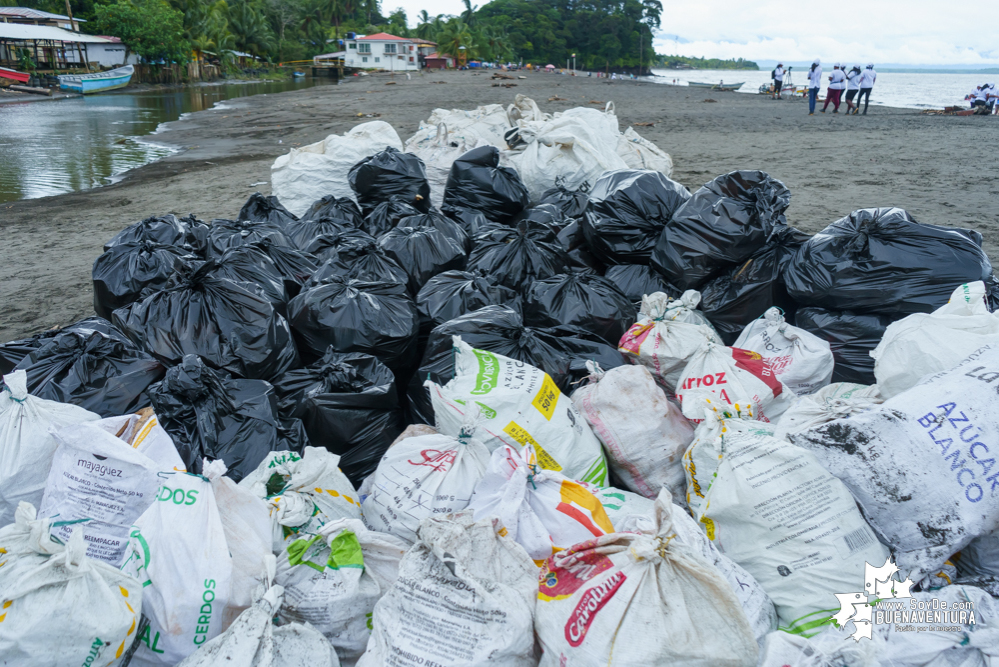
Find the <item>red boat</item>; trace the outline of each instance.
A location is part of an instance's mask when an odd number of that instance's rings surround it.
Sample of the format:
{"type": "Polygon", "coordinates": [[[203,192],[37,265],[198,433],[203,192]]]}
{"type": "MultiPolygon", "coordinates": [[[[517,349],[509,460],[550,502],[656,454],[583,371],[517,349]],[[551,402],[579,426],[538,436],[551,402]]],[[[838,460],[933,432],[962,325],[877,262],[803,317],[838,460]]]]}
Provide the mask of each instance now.
{"type": "Polygon", "coordinates": [[[21,83],[27,83],[30,78],[30,73],[24,73],[13,70],[0,67],[0,77],[15,80],[21,83]]]}

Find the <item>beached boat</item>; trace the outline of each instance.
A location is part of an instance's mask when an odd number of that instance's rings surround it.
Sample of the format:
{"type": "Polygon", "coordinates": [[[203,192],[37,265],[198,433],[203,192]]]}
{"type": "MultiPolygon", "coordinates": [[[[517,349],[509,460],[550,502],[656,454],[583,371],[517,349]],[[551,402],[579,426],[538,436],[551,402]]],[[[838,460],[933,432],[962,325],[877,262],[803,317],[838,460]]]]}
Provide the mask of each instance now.
{"type": "Polygon", "coordinates": [[[304,72],[299,71],[295,71],[292,73],[292,77],[296,79],[303,78],[306,76],[304,72]]]}
{"type": "Polygon", "coordinates": [[[0,78],[4,78],[17,81],[21,83],[27,83],[30,78],[30,73],[22,72],[1,67],[0,68],[0,78]]]}
{"type": "Polygon", "coordinates": [[[128,86],[134,72],[133,66],[127,65],[122,67],[99,73],[79,75],[59,75],[60,89],[85,94],[90,94],[104,92],[128,86]]]}
{"type": "Polygon", "coordinates": [[[744,85],[744,82],[730,84],[726,84],[722,82],[716,83],[688,82],[689,87],[703,88],[724,91],[736,91],[744,85]]]}

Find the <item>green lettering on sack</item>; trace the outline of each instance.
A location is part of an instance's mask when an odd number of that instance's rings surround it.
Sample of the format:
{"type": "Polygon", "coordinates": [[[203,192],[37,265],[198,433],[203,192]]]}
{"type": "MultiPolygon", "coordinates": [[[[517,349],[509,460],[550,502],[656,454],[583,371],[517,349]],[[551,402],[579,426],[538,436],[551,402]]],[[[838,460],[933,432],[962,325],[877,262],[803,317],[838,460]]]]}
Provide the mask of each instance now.
{"type": "Polygon", "coordinates": [[[478,358],[479,369],[476,379],[476,384],[475,388],[471,390],[471,394],[476,395],[488,394],[497,384],[499,373],[499,362],[496,356],[489,352],[473,348],[472,352],[478,358]]]}
{"type": "Polygon", "coordinates": [[[606,460],[602,452],[599,457],[590,467],[582,477],[580,481],[588,482],[596,485],[602,487],[606,486],[607,468],[606,460]]]}
{"type": "Polygon", "coordinates": [[[160,637],[159,631],[155,633],[152,638],[152,642],[150,645],[151,626],[146,625],[139,639],[154,653],[163,653],[165,651],[157,648],[160,637]]]}

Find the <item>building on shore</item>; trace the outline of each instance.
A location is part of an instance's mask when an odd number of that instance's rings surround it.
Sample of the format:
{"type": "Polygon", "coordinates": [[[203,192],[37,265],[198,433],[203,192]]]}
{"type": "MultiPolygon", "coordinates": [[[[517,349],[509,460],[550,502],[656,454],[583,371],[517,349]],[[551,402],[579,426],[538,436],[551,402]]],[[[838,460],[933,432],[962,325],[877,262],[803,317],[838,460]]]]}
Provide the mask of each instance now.
{"type": "Polygon", "coordinates": [[[433,52],[424,57],[424,61],[426,69],[449,69],[454,67],[454,58],[446,53],[433,52]]]}
{"type": "Polygon", "coordinates": [[[420,65],[417,49],[417,41],[392,35],[387,33],[377,33],[372,35],[362,36],[349,36],[344,41],[345,52],[344,63],[346,67],[404,72],[420,70],[420,65]]]}
{"type": "Polygon", "coordinates": [[[11,23],[25,25],[35,25],[53,27],[79,32],[80,28],[79,24],[87,21],[67,16],[25,7],[0,7],[0,23],[11,23]]]}
{"type": "MultiPolygon", "coordinates": [[[[95,36],[46,25],[20,24],[12,22],[0,22],[0,66],[17,69],[20,52],[26,51],[38,69],[67,69],[83,67],[85,63],[93,63],[108,67],[124,64],[125,48],[117,38],[95,36]]],[[[128,62],[133,63],[134,59],[130,58],[128,62]]]]}

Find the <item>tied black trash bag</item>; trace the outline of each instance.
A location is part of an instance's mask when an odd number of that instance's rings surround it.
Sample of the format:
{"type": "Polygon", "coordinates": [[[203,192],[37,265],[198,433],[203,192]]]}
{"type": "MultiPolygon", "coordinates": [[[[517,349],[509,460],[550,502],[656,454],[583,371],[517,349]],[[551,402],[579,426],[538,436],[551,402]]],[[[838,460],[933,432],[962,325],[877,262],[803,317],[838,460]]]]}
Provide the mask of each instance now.
{"type": "Polygon", "coordinates": [[[471,250],[472,244],[470,236],[458,223],[445,216],[438,211],[433,209],[427,213],[404,217],[399,222],[398,227],[429,227],[434,228],[456,241],[466,253],[471,250]]]}
{"type": "Polygon", "coordinates": [[[338,198],[333,195],[328,195],[315,201],[301,218],[301,222],[325,219],[332,219],[341,220],[357,228],[361,228],[364,220],[360,210],[354,201],[346,197],[338,198]]]}
{"type": "Polygon", "coordinates": [[[422,212],[428,211],[430,204],[430,188],[427,180],[425,166],[421,159],[414,154],[400,152],[390,146],[381,151],[359,162],[350,169],[348,176],[350,186],[356,195],[364,215],[369,215],[379,204],[390,200],[393,195],[398,195],[404,201],[422,212]]]}
{"type": "Polygon", "coordinates": [[[115,312],[113,322],[139,346],[169,366],[179,364],[185,355],[198,354],[209,366],[227,371],[239,377],[261,379],[272,378],[298,365],[299,360],[288,324],[265,298],[230,280],[212,276],[217,264],[210,260],[200,266],[179,262],[176,273],[162,290],[115,312]]]}
{"type": "Polygon", "coordinates": [[[321,360],[305,368],[290,371],[274,382],[281,416],[301,419],[312,446],[323,447],[340,456],[339,467],[356,487],[375,470],[382,456],[403,429],[402,412],[392,372],[372,355],[357,353],[339,353],[329,349],[321,360]]]}
{"type": "Polygon", "coordinates": [[[192,216],[178,219],[174,214],[150,217],[130,225],[116,235],[104,245],[105,252],[114,246],[127,243],[147,242],[178,247],[193,253],[204,256],[205,248],[209,227],[192,216]]]}
{"type": "Polygon", "coordinates": [[[213,370],[195,355],[186,355],[178,365],[168,370],[163,380],[148,388],[149,398],[160,424],[171,437],[189,472],[201,474],[205,457],[211,460],[222,459],[228,468],[227,475],[237,482],[256,469],[269,452],[288,450],[300,453],[309,443],[301,423],[298,419],[282,419],[279,415],[276,395],[271,384],[263,380],[235,379],[223,372],[213,370]]]}
{"type": "Polygon", "coordinates": [[[624,265],[609,266],[604,275],[605,278],[615,284],[636,307],[636,309],[640,307],[643,296],[657,292],[662,292],[673,298],[679,298],[681,291],[667,283],[657,271],[647,264],[635,265],[624,265]]]}
{"type": "Polygon", "coordinates": [[[488,219],[482,212],[464,208],[449,207],[445,205],[441,209],[442,213],[450,219],[456,222],[465,232],[472,239],[478,236],[482,231],[498,227],[504,227],[506,226],[488,219]]]}
{"type": "Polygon", "coordinates": [[[464,269],[466,261],[466,253],[460,243],[434,227],[397,227],[381,237],[378,243],[383,251],[408,273],[407,286],[411,295],[416,295],[425,283],[435,275],[445,271],[464,269]]]}
{"type": "Polygon", "coordinates": [[[195,258],[182,247],[162,244],[149,241],[137,241],[114,245],[95,260],[92,271],[94,298],[94,309],[98,316],[107,319],[111,318],[113,311],[139,299],[143,290],[160,288],[173,275],[175,261],[181,257],[195,258]]]}
{"type": "Polygon", "coordinates": [[[303,356],[310,363],[318,359],[330,348],[342,353],[357,352],[372,354],[397,374],[404,373],[414,366],[419,321],[415,305],[403,285],[396,283],[365,282],[332,277],[325,283],[304,291],[289,303],[289,317],[303,356]]]}
{"type": "Polygon", "coordinates": [[[946,303],[955,287],[964,283],[981,280],[989,283],[992,272],[990,260],[967,231],[917,223],[905,210],[897,208],[860,209],[834,223],[805,243],[787,267],[784,278],[790,297],[801,304],[829,309],[897,315],[930,312],[946,303]]]}
{"type": "Polygon", "coordinates": [[[348,238],[365,238],[369,236],[343,218],[322,217],[312,220],[303,220],[289,226],[287,234],[296,247],[307,251],[313,247],[313,242],[320,237],[331,237],[337,239],[337,244],[348,238]]]}
{"type": "Polygon", "coordinates": [[[276,196],[264,196],[259,192],[255,192],[248,199],[238,213],[237,219],[242,221],[263,222],[273,223],[282,227],[297,221],[297,217],[289,211],[281,204],[276,196]]]}
{"type": "Polygon", "coordinates": [[[241,251],[255,257],[261,257],[265,255],[272,261],[277,268],[282,278],[289,298],[296,296],[318,268],[319,262],[315,256],[293,247],[275,244],[269,238],[258,242],[238,247],[241,251]]]}
{"type": "Polygon", "coordinates": [[[132,341],[108,320],[98,317],[89,317],[66,327],[51,329],[34,335],[29,338],[11,341],[0,345],[0,376],[8,374],[30,353],[46,344],[54,337],[66,332],[77,332],[87,337],[95,331],[134,348],[132,341]]]}
{"type": "Polygon", "coordinates": [[[219,257],[229,248],[260,242],[268,238],[273,245],[293,246],[292,240],[285,234],[285,226],[271,222],[235,221],[215,218],[212,222],[207,238],[207,258],[219,257]]]}
{"type": "Polygon", "coordinates": [[[691,198],[676,211],[659,238],[652,256],[653,266],[663,274],[667,281],[682,290],[695,289],[714,276],[746,260],[763,246],[776,226],[787,224],[784,213],[789,205],[791,194],[784,184],[761,171],[734,171],[716,178],[696,191],[691,198]]]}
{"type": "Polygon", "coordinates": [[[523,318],[526,325],[536,327],[573,326],[598,336],[616,346],[624,333],[635,321],[637,310],[627,296],[610,281],[597,275],[571,271],[567,273],[535,281],[526,292],[523,303],[523,318]]]}
{"type": "Polygon", "coordinates": [[[499,284],[495,276],[455,270],[444,272],[433,277],[425,284],[416,297],[416,304],[420,319],[421,337],[426,337],[433,328],[466,313],[491,305],[499,305],[512,302],[518,297],[515,291],[499,284]]]}
{"type": "Polygon", "coordinates": [[[361,225],[361,229],[375,237],[380,236],[396,226],[402,218],[420,214],[418,210],[405,201],[402,197],[395,195],[375,207],[364,219],[361,225]]]}
{"type": "Polygon", "coordinates": [[[543,192],[537,205],[551,204],[558,207],[564,217],[570,220],[580,221],[584,215],[589,199],[589,184],[585,182],[576,190],[572,190],[564,186],[564,178],[558,176],[555,186],[543,192]]]}
{"type": "Polygon", "coordinates": [[[135,346],[95,331],[79,330],[66,330],[57,334],[32,351],[15,366],[15,370],[26,370],[28,392],[37,397],[65,403],[72,403],[104,417],[108,417],[132,413],[148,405],[147,388],[162,378],[165,370],[161,363],[135,346]]]}
{"type": "Polygon", "coordinates": [[[567,271],[569,259],[558,243],[554,230],[540,223],[522,220],[515,228],[495,233],[481,234],[475,239],[475,246],[468,260],[468,269],[498,277],[501,284],[519,292],[525,291],[536,280],[550,277],[567,271]]]}
{"type": "Polygon", "coordinates": [[[372,236],[358,229],[352,227],[340,226],[339,231],[317,235],[311,240],[305,249],[306,252],[316,257],[321,263],[337,257],[340,250],[353,247],[359,247],[376,241],[372,236]]]}
{"type": "Polygon", "coordinates": [[[778,226],[765,246],[745,261],[702,286],[700,308],[719,334],[726,345],[732,345],[747,325],[764,314],[769,307],[778,306],[790,320],[797,306],[788,295],[781,276],[797,249],[809,239],[808,235],[790,226],[778,226]]]}
{"type": "Polygon", "coordinates": [[[265,298],[271,303],[275,310],[283,316],[286,312],[286,305],[290,297],[285,286],[285,279],[278,267],[268,255],[260,250],[257,243],[246,246],[237,246],[228,250],[220,257],[214,260],[215,265],[209,274],[216,278],[228,279],[265,298]]]}
{"type": "Polygon", "coordinates": [[[829,342],[835,363],[831,382],[848,382],[867,385],[875,384],[874,361],[869,354],[880,342],[888,325],[900,318],[887,315],[871,314],[860,314],[848,311],[835,311],[809,307],[798,309],[795,315],[795,325],[829,342]]]}
{"type": "Polygon", "coordinates": [[[409,280],[409,274],[404,270],[380,248],[375,240],[357,244],[351,243],[341,248],[336,255],[322,264],[309,279],[307,286],[312,287],[326,282],[329,278],[338,277],[347,280],[357,280],[365,282],[374,282],[397,283],[405,286],[409,280]]]}
{"type": "Polygon", "coordinates": [[[443,197],[443,207],[458,209],[469,209],[481,212],[488,218],[498,223],[508,223],[525,209],[530,201],[527,189],[514,169],[499,166],[500,151],[494,146],[481,146],[467,152],[454,161],[447,180],[443,197]]]}
{"type": "Polygon", "coordinates": [[[657,171],[637,170],[618,170],[605,173],[597,180],[589,194],[589,201],[580,225],[590,251],[596,258],[607,264],[632,264],[648,262],[663,229],[674,214],[691,196],[687,189],[657,171]]]}

